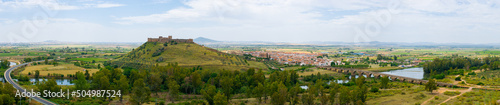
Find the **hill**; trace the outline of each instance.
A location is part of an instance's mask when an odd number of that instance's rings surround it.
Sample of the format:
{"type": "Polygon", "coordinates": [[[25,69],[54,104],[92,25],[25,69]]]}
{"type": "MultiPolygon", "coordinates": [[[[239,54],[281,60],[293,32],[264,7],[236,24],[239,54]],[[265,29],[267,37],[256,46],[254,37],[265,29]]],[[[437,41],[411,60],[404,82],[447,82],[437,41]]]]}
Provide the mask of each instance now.
{"type": "Polygon", "coordinates": [[[258,66],[262,64],[260,64],[250,63],[241,57],[240,56],[223,53],[213,49],[193,43],[169,43],[167,44],[159,42],[147,42],[125,55],[113,61],[113,64],[123,67],[129,67],[134,68],[143,67],[147,67],[158,64],[159,65],[166,65],[174,63],[182,67],[195,67],[200,66],[204,68],[215,69],[233,69],[231,70],[239,69],[243,70],[252,67],[267,69],[267,67],[263,66],[258,66]]]}

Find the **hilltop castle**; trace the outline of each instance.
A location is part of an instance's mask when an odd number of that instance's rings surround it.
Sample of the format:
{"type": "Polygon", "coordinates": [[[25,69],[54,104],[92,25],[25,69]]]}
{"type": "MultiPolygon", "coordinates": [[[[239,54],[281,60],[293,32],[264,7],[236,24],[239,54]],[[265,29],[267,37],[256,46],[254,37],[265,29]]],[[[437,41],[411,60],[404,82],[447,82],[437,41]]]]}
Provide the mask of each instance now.
{"type": "Polygon", "coordinates": [[[160,38],[148,38],[148,42],[156,42],[167,43],[165,42],[169,43],[173,41],[173,42],[182,43],[194,43],[193,39],[172,39],[172,36],[168,36],[167,38],[160,36],[158,37],[160,38]]]}

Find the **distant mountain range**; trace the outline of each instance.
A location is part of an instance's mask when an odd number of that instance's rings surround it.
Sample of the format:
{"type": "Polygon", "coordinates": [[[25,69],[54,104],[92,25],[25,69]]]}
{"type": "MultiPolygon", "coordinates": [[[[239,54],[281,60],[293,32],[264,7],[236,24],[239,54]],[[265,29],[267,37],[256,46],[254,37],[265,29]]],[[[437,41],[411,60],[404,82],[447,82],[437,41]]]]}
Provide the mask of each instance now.
{"type": "MultiPolygon", "coordinates": [[[[443,46],[461,48],[500,48],[500,43],[477,44],[465,43],[446,43],[424,42],[381,42],[377,41],[367,42],[350,42],[328,41],[316,41],[294,42],[296,43],[288,42],[278,42],[256,41],[221,41],[203,37],[198,37],[193,40],[195,43],[203,45],[211,46],[215,46],[246,45],[300,45],[323,46],[332,46],[330,45],[339,46],[364,46],[387,47],[434,47],[443,46]]],[[[145,42],[69,42],[53,40],[46,40],[48,41],[41,42],[19,43],[4,43],[0,42],[0,46],[17,46],[30,45],[53,44],[124,44],[135,45],[139,46],[145,42]]]]}
{"type": "Polygon", "coordinates": [[[350,45],[357,46],[390,46],[411,47],[435,47],[440,46],[459,47],[463,48],[474,47],[489,48],[500,47],[500,43],[482,44],[460,43],[445,43],[423,42],[381,42],[377,41],[367,42],[346,42],[324,41],[316,41],[300,42],[296,43],[284,42],[277,42],[255,41],[219,41],[203,37],[199,37],[195,39],[194,38],[194,42],[205,45],[339,45],[352,46],[350,45]]]}

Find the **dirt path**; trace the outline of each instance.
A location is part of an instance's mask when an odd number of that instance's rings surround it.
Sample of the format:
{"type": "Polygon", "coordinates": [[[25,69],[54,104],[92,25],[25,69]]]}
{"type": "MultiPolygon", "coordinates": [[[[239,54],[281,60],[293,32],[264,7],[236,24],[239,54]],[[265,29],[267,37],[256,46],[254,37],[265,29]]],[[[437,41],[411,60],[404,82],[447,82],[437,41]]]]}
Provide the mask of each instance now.
{"type": "Polygon", "coordinates": [[[466,90],[464,89],[454,89],[442,88],[437,89],[439,90],[434,90],[438,93],[433,93],[436,95],[432,95],[431,98],[430,98],[422,103],[421,105],[425,105],[430,101],[434,99],[434,96],[439,96],[437,95],[442,94],[447,91],[456,91],[461,92],[460,94],[456,96],[450,97],[446,100],[443,102],[441,103],[444,103],[452,99],[462,95],[464,93],[471,91],[473,87],[468,87],[470,88],[466,90]]]}
{"type": "Polygon", "coordinates": [[[435,98],[433,97],[431,97],[431,98],[423,102],[421,105],[425,105],[426,104],[433,99],[435,98]]]}
{"type": "Polygon", "coordinates": [[[439,104],[441,104],[445,103],[450,100],[462,95],[467,92],[470,92],[473,88],[474,87],[469,87],[469,89],[463,92],[461,92],[461,94],[451,97],[450,97],[444,101],[439,104]]]}

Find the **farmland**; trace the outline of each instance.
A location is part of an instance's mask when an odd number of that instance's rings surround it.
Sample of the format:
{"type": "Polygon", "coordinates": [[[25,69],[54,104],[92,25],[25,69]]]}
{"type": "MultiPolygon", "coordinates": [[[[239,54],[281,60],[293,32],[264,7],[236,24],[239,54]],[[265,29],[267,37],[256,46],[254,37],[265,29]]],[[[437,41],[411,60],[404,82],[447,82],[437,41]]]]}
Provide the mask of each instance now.
{"type": "Polygon", "coordinates": [[[98,71],[98,69],[87,69],[80,67],[75,66],[72,64],[65,64],[56,66],[50,65],[42,65],[30,66],[26,67],[24,71],[20,72],[22,73],[20,74],[27,75],[29,74],[34,75],[36,70],[39,70],[40,72],[40,76],[46,76],[49,74],[61,74],[66,76],[66,75],[70,74],[74,74],[77,72],[86,72],[83,70],[88,70],[90,74],[94,73],[98,71]]]}

